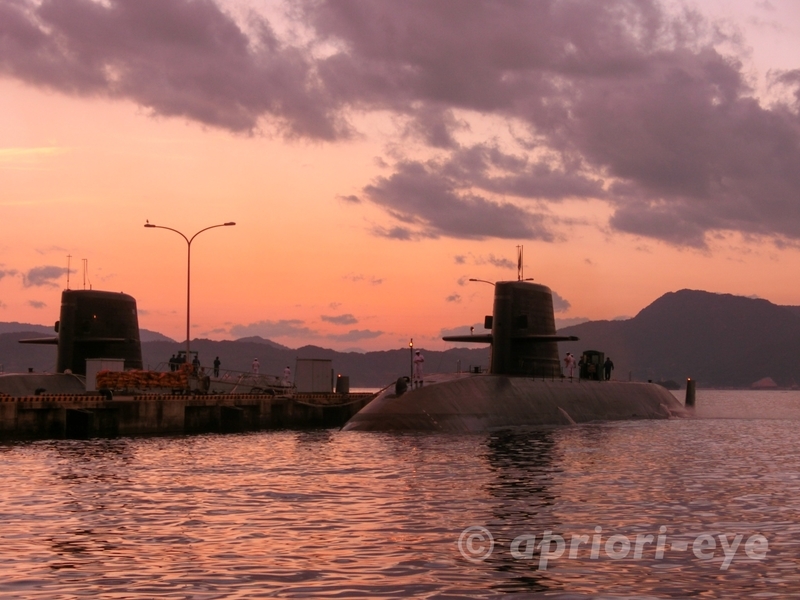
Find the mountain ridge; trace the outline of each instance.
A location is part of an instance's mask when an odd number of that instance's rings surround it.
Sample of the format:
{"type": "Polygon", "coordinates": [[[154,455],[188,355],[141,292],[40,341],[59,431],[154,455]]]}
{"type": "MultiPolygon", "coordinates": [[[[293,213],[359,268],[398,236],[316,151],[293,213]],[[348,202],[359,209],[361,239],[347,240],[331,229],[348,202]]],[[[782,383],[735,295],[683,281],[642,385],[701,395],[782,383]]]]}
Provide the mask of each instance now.
{"type": "Polygon", "coordinates": [[[595,321],[564,328],[559,333],[579,336],[580,341],[563,343],[559,349],[577,354],[590,348],[603,351],[615,362],[616,378],[623,379],[671,379],[680,381],[690,377],[704,385],[717,386],[748,386],[759,379],[769,376],[784,387],[800,382],[800,361],[793,357],[800,356],[800,311],[795,307],[780,306],[762,299],[684,289],[662,295],[632,318],[624,321],[595,321]]]}
{"type": "MultiPolygon", "coordinates": [[[[585,350],[601,350],[615,362],[615,379],[684,381],[690,376],[702,386],[745,387],[768,376],[784,388],[800,384],[800,307],[777,305],[763,299],[686,289],[663,294],[630,319],[589,321],[560,329],[559,334],[579,336],[579,342],[559,342],[560,355],[570,352],[578,356],[585,350]]],[[[407,348],[368,352],[342,352],[313,345],[293,349],[257,336],[232,341],[192,340],[192,349],[198,351],[203,365],[210,365],[218,355],[225,370],[249,371],[254,358],[258,357],[262,373],[280,374],[287,365],[294,370],[296,358],[330,358],[335,372],[350,376],[352,387],[381,387],[410,372],[410,355],[407,348]]],[[[5,372],[55,369],[55,351],[52,347],[17,344],[19,338],[53,335],[52,327],[33,326],[27,331],[6,332],[7,327],[25,328],[26,324],[0,322],[0,364],[5,372]]],[[[424,350],[426,372],[455,371],[459,363],[463,371],[475,366],[488,367],[490,354],[487,345],[476,348],[453,348],[442,351],[424,350]]],[[[141,342],[145,368],[157,368],[185,345],[150,331],[154,336],[141,342]]]]}

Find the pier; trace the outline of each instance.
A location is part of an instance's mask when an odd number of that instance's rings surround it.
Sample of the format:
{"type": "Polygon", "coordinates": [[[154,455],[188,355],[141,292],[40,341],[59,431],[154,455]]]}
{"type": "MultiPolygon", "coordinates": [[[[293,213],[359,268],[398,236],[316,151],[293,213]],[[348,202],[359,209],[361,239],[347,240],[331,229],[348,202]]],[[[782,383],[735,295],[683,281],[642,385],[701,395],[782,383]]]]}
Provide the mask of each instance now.
{"type": "Polygon", "coordinates": [[[192,434],[214,432],[240,432],[288,428],[323,428],[340,427],[376,396],[369,393],[331,394],[295,394],[291,396],[276,396],[268,394],[161,395],[156,394],[120,396],[109,399],[101,395],[45,394],[34,396],[0,396],[0,440],[19,439],[82,439],[97,437],[192,434]]]}

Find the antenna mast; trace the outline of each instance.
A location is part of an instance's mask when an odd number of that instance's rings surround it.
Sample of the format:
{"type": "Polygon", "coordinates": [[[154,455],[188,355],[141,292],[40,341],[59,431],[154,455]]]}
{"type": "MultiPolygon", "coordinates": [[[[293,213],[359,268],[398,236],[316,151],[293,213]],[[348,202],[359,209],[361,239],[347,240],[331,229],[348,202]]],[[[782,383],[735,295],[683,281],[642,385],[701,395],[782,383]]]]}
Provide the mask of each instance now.
{"type": "Polygon", "coordinates": [[[522,281],[524,276],[523,267],[523,246],[518,244],[517,249],[517,259],[518,281],[522,281]]]}
{"type": "Polygon", "coordinates": [[[71,289],[70,288],[70,280],[69,282],[70,277],[70,273],[71,255],[68,255],[68,259],[67,278],[67,290],[71,289]]]}

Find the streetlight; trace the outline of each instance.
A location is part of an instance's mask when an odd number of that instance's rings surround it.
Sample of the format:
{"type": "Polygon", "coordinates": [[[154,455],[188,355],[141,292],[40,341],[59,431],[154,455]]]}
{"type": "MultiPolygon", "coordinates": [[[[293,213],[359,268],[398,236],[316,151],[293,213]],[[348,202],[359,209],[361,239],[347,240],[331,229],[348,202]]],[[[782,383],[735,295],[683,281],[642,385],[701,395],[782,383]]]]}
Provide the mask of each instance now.
{"type": "Polygon", "coordinates": [[[413,338],[411,338],[409,343],[410,357],[410,374],[412,382],[412,386],[413,384],[413,376],[414,378],[413,367],[414,363],[413,362],[413,338]]]}
{"type": "Polygon", "coordinates": [[[207,227],[197,232],[190,238],[189,238],[181,232],[172,228],[152,224],[148,222],[143,226],[147,228],[160,228],[175,232],[181,236],[187,243],[187,287],[186,332],[186,361],[190,362],[190,278],[191,272],[190,268],[191,262],[191,243],[199,234],[210,229],[219,227],[234,226],[236,222],[228,222],[207,227]]]}
{"type": "Polygon", "coordinates": [[[490,285],[495,286],[495,283],[486,280],[471,278],[468,280],[471,282],[481,282],[486,283],[490,285]]]}

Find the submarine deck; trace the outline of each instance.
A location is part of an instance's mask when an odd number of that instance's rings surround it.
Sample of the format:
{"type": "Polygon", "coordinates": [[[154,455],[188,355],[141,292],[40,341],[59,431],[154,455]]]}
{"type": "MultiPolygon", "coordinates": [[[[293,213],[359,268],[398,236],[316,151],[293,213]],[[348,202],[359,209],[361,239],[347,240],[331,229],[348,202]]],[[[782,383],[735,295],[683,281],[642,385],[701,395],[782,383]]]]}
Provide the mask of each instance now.
{"type": "Polygon", "coordinates": [[[594,421],[637,419],[665,419],[689,414],[673,395],[660,385],[648,383],[567,379],[548,379],[486,374],[426,375],[423,387],[409,390],[398,396],[392,388],[386,389],[346,424],[344,430],[381,431],[398,431],[402,430],[472,432],[519,426],[576,424],[594,421]]]}

